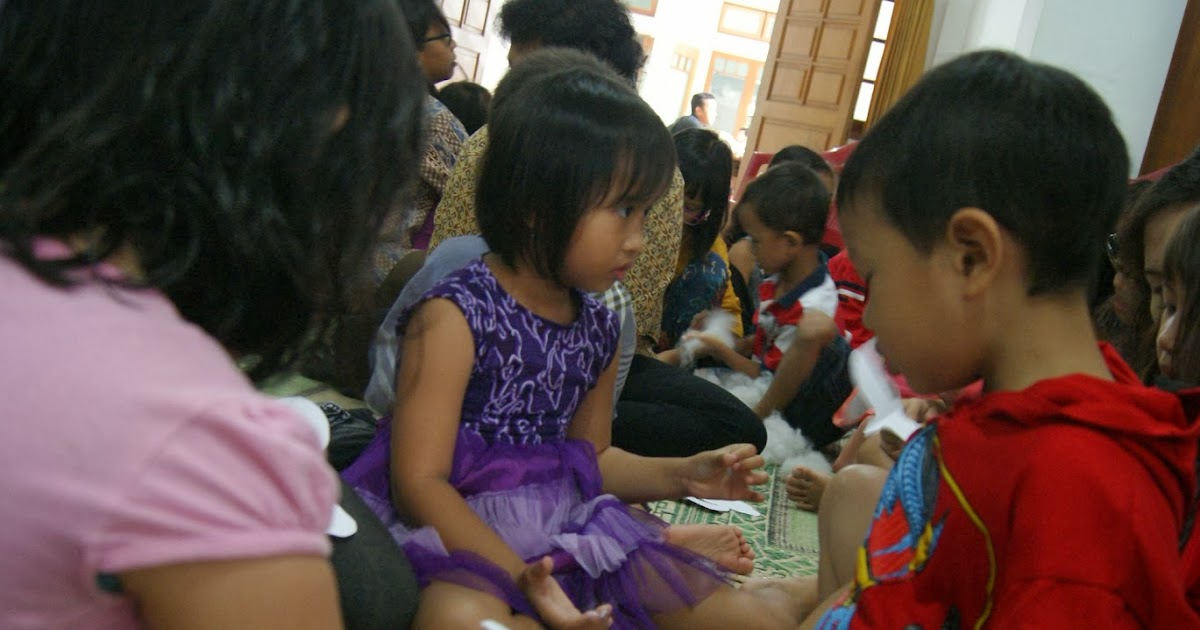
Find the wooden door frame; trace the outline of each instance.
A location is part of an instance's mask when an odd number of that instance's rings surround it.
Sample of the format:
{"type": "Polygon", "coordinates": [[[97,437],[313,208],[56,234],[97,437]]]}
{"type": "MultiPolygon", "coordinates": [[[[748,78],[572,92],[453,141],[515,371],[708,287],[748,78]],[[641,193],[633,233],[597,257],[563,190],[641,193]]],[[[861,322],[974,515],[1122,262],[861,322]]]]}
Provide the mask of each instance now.
{"type": "Polygon", "coordinates": [[[1174,164],[1187,157],[1200,142],[1200,116],[1196,113],[1200,104],[1200,83],[1196,79],[1200,74],[1200,0],[1187,0],[1173,54],[1139,172],[1145,174],[1174,164]]]}

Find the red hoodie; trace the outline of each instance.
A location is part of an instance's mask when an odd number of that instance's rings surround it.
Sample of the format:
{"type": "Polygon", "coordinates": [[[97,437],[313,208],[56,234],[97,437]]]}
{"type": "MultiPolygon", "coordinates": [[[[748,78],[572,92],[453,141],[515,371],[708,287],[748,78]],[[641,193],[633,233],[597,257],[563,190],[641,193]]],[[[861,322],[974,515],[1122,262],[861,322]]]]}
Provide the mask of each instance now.
{"type": "Polygon", "coordinates": [[[1077,374],[1045,380],[1019,392],[996,392],[960,404],[912,437],[889,476],[859,557],[855,589],[820,621],[817,628],[1087,628],[1199,628],[1200,620],[1185,596],[1183,563],[1179,553],[1179,534],[1194,492],[1198,430],[1174,395],[1144,387],[1110,347],[1103,348],[1116,383],[1077,374]]]}

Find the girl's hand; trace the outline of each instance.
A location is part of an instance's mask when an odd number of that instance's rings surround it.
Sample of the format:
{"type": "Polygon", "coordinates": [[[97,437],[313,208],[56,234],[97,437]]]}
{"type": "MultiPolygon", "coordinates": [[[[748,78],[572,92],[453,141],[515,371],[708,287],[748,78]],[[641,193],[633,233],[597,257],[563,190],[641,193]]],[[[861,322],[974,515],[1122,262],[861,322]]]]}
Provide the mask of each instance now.
{"type": "Polygon", "coordinates": [[[752,490],[751,486],[765,483],[769,476],[761,470],[765,462],[752,444],[734,444],[716,450],[699,453],[687,459],[684,483],[687,495],[702,498],[761,501],[765,498],[761,493],[752,490]]]}
{"type": "Polygon", "coordinates": [[[528,565],[518,578],[518,586],[537,610],[542,620],[549,628],[557,630],[598,630],[612,626],[612,606],[608,604],[602,605],[591,611],[581,612],[567,596],[558,583],[551,575],[552,563],[550,557],[545,557],[528,565]]]}
{"type": "Polygon", "coordinates": [[[717,348],[724,346],[724,343],[713,334],[692,330],[685,333],[682,337],[683,340],[696,340],[700,342],[700,347],[695,350],[693,355],[696,359],[712,356],[717,348]]]}

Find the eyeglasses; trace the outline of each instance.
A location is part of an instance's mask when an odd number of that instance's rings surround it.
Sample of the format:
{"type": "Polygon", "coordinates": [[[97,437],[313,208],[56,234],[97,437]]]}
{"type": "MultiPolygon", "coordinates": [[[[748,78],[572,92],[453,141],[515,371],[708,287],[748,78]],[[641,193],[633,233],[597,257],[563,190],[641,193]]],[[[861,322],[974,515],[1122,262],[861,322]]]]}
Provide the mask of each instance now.
{"type": "Polygon", "coordinates": [[[1109,261],[1115,272],[1119,273],[1123,273],[1123,266],[1121,263],[1119,255],[1120,251],[1119,246],[1119,242],[1117,233],[1110,233],[1106,239],[1106,251],[1109,261]]]}
{"type": "Polygon", "coordinates": [[[685,199],[683,222],[686,225],[694,226],[703,223],[710,215],[712,209],[704,208],[701,202],[685,199]]]}
{"type": "Polygon", "coordinates": [[[445,40],[447,44],[453,44],[454,42],[453,37],[451,33],[444,33],[442,34],[425,38],[422,42],[424,44],[430,43],[436,41],[445,40]]]}

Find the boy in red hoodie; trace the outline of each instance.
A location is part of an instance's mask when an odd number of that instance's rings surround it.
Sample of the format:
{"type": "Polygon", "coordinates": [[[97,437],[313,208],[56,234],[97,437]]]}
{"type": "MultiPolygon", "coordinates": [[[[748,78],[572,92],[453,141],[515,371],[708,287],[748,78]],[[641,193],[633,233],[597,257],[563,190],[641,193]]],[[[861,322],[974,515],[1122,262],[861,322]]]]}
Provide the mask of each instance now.
{"type": "Polygon", "coordinates": [[[820,628],[1200,628],[1185,596],[1178,540],[1193,495],[1197,432],[1173,395],[1144,387],[1111,348],[1096,344],[1084,292],[1123,194],[1128,167],[1125,146],[1107,108],[1093,91],[1069,73],[1000,52],[980,52],[959,58],[930,72],[868,133],[846,165],[838,195],[841,224],[850,255],[871,293],[863,323],[877,334],[879,350],[918,392],[949,391],[982,378],[985,394],[942,415],[912,437],[890,473],[861,549],[854,583],[836,593],[808,622],[820,628]]]}

